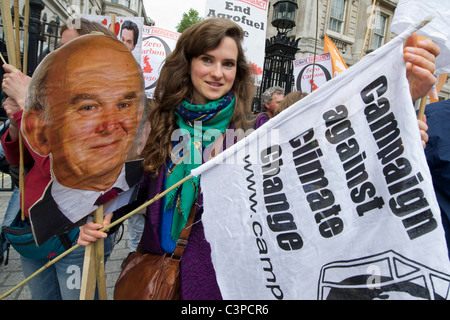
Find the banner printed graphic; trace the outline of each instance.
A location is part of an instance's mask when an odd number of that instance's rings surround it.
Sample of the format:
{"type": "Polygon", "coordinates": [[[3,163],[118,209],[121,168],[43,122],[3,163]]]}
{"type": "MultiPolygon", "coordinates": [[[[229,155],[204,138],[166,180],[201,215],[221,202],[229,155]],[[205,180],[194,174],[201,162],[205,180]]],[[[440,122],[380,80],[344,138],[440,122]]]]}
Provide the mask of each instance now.
{"type": "Polygon", "coordinates": [[[314,61],[314,57],[312,56],[297,60],[293,60],[294,70],[295,86],[298,91],[309,93],[317,89],[332,78],[333,73],[330,53],[325,53],[320,55],[316,55],[315,67],[314,74],[314,79],[312,76],[314,61]]]}
{"type": "Polygon", "coordinates": [[[143,31],[142,56],[142,60],[141,64],[145,81],[146,94],[147,98],[153,98],[154,90],[156,86],[157,79],[159,78],[159,73],[166,57],[172,52],[181,33],[179,33],[156,27],[150,27],[144,26],[143,31]]]}
{"type": "Polygon", "coordinates": [[[439,210],[421,143],[417,122],[409,91],[402,51],[402,42],[412,30],[363,58],[357,64],[295,104],[251,134],[191,173],[200,176],[204,202],[203,224],[207,241],[211,244],[213,262],[223,299],[374,299],[379,297],[404,298],[449,299],[450,268],[439,210]]]}
{"type": "MultiPolygon", "coordinates": [[[[143,36],[142,34],[144,19],[143,17],[116,17],[115,22],[114,31],[120,41],[126,42],[125,41],[124,37],[128,37],[128,33],[132,37],[134,37],[134,33],[130,33],[131,29],[135,28],[138,32],[138,36],[136,41],[132,48],[129,48],[135,58],[137,62],[141,64],[141,56],[143,36]],[[124,23],[127,25],[125,30],[129,31],[124,31],[124,23]],[[127,36],[124,34],[128,32],[127,36]]],[[[97,22],[103,24],[106,28],[111,29],[111,16],[106,16],[92,15],[82,14],[81,17],[91,21],[97,22]]]]}
{"type": "Polygon", "coordinates": [[[255,77],[255,85],[261,85],[264,61],[265,42],[267,23],[267,14],[268,0],[235,0],[223,1],[207,0],[205,13],[207,17],[220,17],[229,19],[235,22],[241,26],[245,33],[243,44],[245,55],[248,61],[252,66],[255,77]]]}

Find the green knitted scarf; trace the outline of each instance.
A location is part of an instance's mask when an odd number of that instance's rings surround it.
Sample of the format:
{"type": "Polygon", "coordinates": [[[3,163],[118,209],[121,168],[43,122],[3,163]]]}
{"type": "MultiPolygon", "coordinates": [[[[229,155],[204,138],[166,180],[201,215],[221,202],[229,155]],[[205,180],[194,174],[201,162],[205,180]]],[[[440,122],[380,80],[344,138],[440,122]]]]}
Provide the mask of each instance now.
{"type": "MultiPolygon", "coordinates": [[[[175,112],[177,125],[179,126],[181,136],[189,141],[184,141],[184,148],[180,148],[180,142],[175,142],[168,169],[165,185],[166,189],[170,187],[189,175],[192,169],[196,168],[202,164],[203,149],[214,142],[215,137],[214,132],[217,134],[218,129],[221,133],[225,132],[230,121],[234,110],[235,100],[233,93],[230,92],[219,100],[212,101],[205,105],[193,105],[184,100],[175,112]]],[[[181,186],[176,188],[166,195],[165,202],[165,210],[171,209],[175,206],[172,222],[171,235],[172,240],[177,241],[181,231],[185,226],[192,206],[197,197],[199,184],[199,177],[194,177],[181,186]]]]}

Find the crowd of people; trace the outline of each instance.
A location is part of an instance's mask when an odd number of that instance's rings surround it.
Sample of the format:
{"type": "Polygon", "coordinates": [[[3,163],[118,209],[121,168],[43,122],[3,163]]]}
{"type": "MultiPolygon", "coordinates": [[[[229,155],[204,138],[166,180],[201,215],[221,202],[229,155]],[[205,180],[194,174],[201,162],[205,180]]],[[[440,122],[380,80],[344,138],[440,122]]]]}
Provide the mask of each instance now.
{"type": "MultiPolygon", "coordinates": [[[[210,18],[196,24],[182,33],[173,52],[165,59],[152,101],[143,101],[144,87],[136,71],[138,66],[131,61],[131,53],[124,54],[124,47],[113,33],[97,23],[82,21],[81,29],[62,28],[61,47],[53,53],[54,59],[49,65],[50,72],[38,80],[32,79],[10,65],[2,65],[5,72],[1,86],[8,98],[2,103],[10,122],[9,128],[1,138],[6,158],[11,165],[19,166],[19,126],[35,138],[36,145],[32,148],[32,139],[25,141],[24,162],[31,165],[25,176],[25,205],[21,209],[28,218],[30,209],[46,190],[47,185],[54,179],[63,184],[78,174],[83,175],[81,158],[76,164],[86,142],[76,135],[84,129],[105,137],[113,137],[120,128],[124,133],[117,141],[139,136],[138,154],[143,158],[141,180],[137,193],[132,196],[126,208],[128,212],[175,184],[206,160],[185,162],[176,159],[194,155],[212,144],[211,138],[206,136],[208,129],[215,129],[222,133],[227,129],[256,129],[307,94],[299,92],[285,93],[281,87],[270,88],[262,96],[263,112],[252,115],[250,108],[254,95],[254,81],[242,47],[244,32],[236,23],[226,19],[210,18]],[[52,169],[49,154],[59,142],[45,131],[52,126],[71,136],[61,140],[80,143],[73,154],[62,162],[74,166],[52,169]],[[35,96],[36,110],[59,107],[58,117],[41,111],[37,112],[32,122],[23,116],[30,102],[26,102],[27,90],[29,97],[35,96]],[[173,135],[178,128],[199,139],[189,142],[188,155],[178,153],[180,140],[174,142],[173,135]],[[81,69],[92,68],[91,61],[110,63],[116,59],[117,54],[124,65],[117,65],[103,75],[81,69]],[[71,121],[75,126],[80,113],[98,122],[90,128],[87,122],[71,131],[68,127],[71,121]],[[78,43],[86,46],[83,54],[76,58],[73,50],[78,43]],[[147,103],[148,113],[137,120],[136,114],[147,103]],[[62,86],[53,88],[50,81],[62,84],[68,91],[61,94],[62,86]],[[195,121],[203,121],[200,132],[191,124],[195,121]],[[71,61],[75,61],[70,69],[59,63],[71,61]],[[87,90],[82,92],[83,87],[99,89],[98,93],[87,90]],[[52,98],[56,91],[60,92],[61,98],[52,98]],[[87,35],[93,31],[99,32],[104,35],[87,35]],[[67,179],[58,176],[60,171],[62,175],[70,173],[67,179]],[[134,68],[134,72],[128,73],[128,68],[134,68]],[[138,130],[137,123],[145,129],[138,130]],[[38,154],[35,149],[45,150],[38,154]],[[105,81],[106,77],[115,81],[105,81]]],[[[198,177],[182,185],[148,207],[145,214],[134,221],[131,252],[138,249],[155,254],[163,254],[173,252],[181,230],[185,227],[190,210],[195,207],[195,218],[181,265],[181,299],[222,299],[211,259],[211,248],[205,238],[202,222],[203,204],[198,177]]],[[[81,247],[56,263],[29,282],[33,299],[79,299],[79,290],[67,288],[67,266],[76,265],[82,269],[85,246],[101,238],[105,239],[105,259],[110,255],[114,245],[114,229],[104,233],[99,230],[121,215],[124,210],[119,209],[105,215],[103,223],[88,222],[66,231],[72,244],[79,243],[81,247]]],[[[412,99],[416,100],[426,95],[434,84],[435,57],[439,54],[439,46],[429,41],[417,42],[412,39],[405,44],[404,55],[412,99]]],[[[23,272],[26,277],[43,266],[48,260],[21,256],[23,272]]],[[[433,148],[428,159],[440,160],[441,139],[434,140],[434,129],[432,135],[433,148]]],[[[419,120],[424,148],[428,142],[427,123],[419,120]]],[[[116,178],[125,170],[118,164],[115,170],[108,170],[96,176],[97,181],[111,171],[116,178]]],[[[63,145],[52,151],[52,159],[69,154],[63,145]]],[[[448,192],[444,187],[441,192],[444,212],[448,213],[448,192]]],[[[105,169],[108,164],[101,164],[98,158],[92,158],[95,169],[105,169]]],[[[115,183],[109,183],[106,187],[89,187],[103,191],[113,189],[115,183]]],[[[429,114],[428,121],[442,118],[429,114]]],[[[125,160],[114,155],[111,160],[125,160]]],[[[108,150],[101,156],[109,159],[108,150]]]]}

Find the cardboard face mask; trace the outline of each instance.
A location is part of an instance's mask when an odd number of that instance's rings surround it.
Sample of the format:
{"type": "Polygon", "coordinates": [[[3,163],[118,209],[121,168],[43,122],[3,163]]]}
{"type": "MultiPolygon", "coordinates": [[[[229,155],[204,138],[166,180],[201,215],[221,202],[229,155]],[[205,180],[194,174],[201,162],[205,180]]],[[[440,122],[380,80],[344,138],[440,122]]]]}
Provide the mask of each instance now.
{"type": "Polygon", "coordinates": [[[84,222],[86,217],[101,204],[96,203],[99,196],[112,188],[118,192],[120,203],[127,204],[134,188],[142,179],[142,166],[138,155],[145,137],[143,124],[145,103],[144,85],[139,65],[124,44],[117,40],[103,35],[86,35],[74,39],[45,58],[33,76],[29,89],[26,109],[23,116],[22,133],[31,149],[43,157],[50,156],[52,178],[39,199],[30,207],[30,217],[36,241],[38,245],[55,235],[62,233],[84,222]]]}

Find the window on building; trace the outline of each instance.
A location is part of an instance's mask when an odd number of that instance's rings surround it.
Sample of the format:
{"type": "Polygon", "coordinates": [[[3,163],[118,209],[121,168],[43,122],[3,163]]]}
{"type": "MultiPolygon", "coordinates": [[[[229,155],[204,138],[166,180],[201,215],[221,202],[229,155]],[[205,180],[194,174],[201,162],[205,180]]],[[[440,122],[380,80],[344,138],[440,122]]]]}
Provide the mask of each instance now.
{"type": "Polygon", "coordinates": [[[125,0],[125,6],[128,8],[130,8],[130,0],[125,0]]]}
{"type": "Polygon", "coordinates": [[[377,14],[375,20],[375,24],[373,32],[372,42],[371,49],[376,49],[384,45],[385,39],[385,33],[386,29],[387,17],[381,14],[377,14]]]}
{"type": "Polygon", "coordinates": [[[335,32],[339,33],[343,33],[343,30],[345,15],[346,0],[333,0],[332,3],[330,18],[330,22],[329,29],[335,32]]]}
{"type": "Polygon", "coordinates": [[[116,4],[118,4],[118,0],[111,0],[111,3],[116,4]]]}

